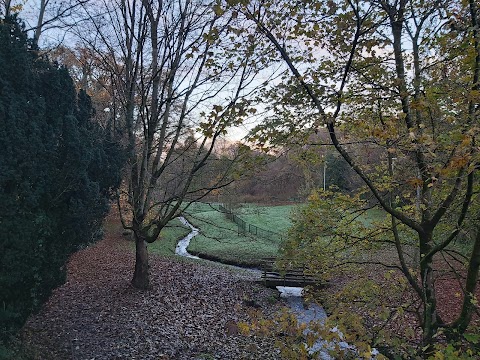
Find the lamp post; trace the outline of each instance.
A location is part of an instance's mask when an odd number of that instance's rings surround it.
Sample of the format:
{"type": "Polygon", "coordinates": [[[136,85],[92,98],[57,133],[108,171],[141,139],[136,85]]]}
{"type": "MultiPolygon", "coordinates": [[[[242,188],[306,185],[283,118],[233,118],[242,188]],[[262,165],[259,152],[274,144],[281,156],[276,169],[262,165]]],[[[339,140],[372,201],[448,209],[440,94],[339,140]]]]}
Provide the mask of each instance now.
{"type": "Polygon", "coordinates": [[[323,171],[323,191],[327,190],[326,189],[326,158],[324,158],[323,171]]]}

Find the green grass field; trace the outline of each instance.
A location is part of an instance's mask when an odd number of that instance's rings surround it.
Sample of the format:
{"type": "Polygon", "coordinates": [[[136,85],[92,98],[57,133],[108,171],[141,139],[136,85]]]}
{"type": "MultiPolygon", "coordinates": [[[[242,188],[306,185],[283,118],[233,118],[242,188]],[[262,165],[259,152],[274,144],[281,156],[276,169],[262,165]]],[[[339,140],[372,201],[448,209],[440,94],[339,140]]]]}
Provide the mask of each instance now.
{"type": "Polygon", "coordinates": [[[285,234],[288,229],[291,225],[290,214],[295,207],[295,205],[272,206],[262,206],[251,204],[246,204],[237,211],[239,216],[248,223],[270,231],[282,234],[285,234]]]}
{"type": "MultiPolygon", "coordinates": [[[[171,256],[175,255],[175,249],[178,241],[180,240],[190,233],[190,229],[185,227],[176,217],[168,223],[166,227],[162,230],[158,239],[154,242],[148,245],[148,251],[153,254],[156,254],[166,256],[171,256]]],[[[200,212],[211,210],[213,209],[209,204],[203,203],[194,203],[187,209],[188,213],[194,214],[200,212]]]]}
{"type": "MultiPolygon", "coordinates": [[[[192,224],[200,229],[200,234],[192,240],[188,249],[191,253],[228,263],[249,266],[258,266],[264,257],[276,257],[282,241],[277,237],[262,238],[249,234],[238,234],[238,226],[226,218],[224,214],[212,208],[196,206],[190,209],[190,213],[187,217],[192,224]]],[[[267,230],[284,234],[290,225],[289,214],[293,206],[285,206],[267,207],[248,204],[237,211],[240,217],[247,222],[267,230]]]]}
{"type": "MultiPolygon", "coordinates": [[[[270,206],[263,206],[251,204],[245,204],[234,211],[236,214],[248,224],[282,235],[283,239],[276,236],[261,237],[250,234],[238,234],[238,226],[232,221],[227,219],[224,214],[218,211],[218,205],[203,203],[194,203],[184,213],[185,217],[196,227],[200,229],[200,234],[193,238],[188,249],[190,253],[221,262],[246,266],[260,266],[262,258],[277,256],[282,242],[286,237],[288,229],[291,225],[290,215],[296,205],[270,206]]],[[[182,225],[178,219],[174,219],[162,231],[158,240],[148,246],[149,251],[153,254],[168,256],[174,255],[177,242],[188,234],[190,230],[182,225]]],[[[369,212],[367,216],[363,215],[361,221],[368,224],[374,219],[384,216],[382,212],[373,210],[369,212]]]]}
{"type": "Polygon", "coordinates": [[[184,237],[190,232],[190,229],[185,228],[181,222],[177,219],[173,219],[175,220],[170,221],[166,227],[162,230],[158,239],[154,242],[148,245],[148,251],[153,254],[157,254],[167,256],[171,256],[175,254],[175,250],[177,242],[184,237]]]}

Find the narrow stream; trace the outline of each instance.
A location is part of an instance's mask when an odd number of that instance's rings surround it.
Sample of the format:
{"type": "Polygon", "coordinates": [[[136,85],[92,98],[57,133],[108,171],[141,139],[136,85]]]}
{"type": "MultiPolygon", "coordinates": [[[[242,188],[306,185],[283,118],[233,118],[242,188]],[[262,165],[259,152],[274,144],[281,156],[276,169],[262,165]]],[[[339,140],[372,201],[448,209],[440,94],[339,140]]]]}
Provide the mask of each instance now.
{"type": "Polygon", "coordinates": [[[183,225],[191,229],[191,232],[184,238],[178,242],[175,250],[175,254],[177,255],[195,259],[200,259],[200,258],[189,253],[188,253],[187,249],[192,238],[199,234],[199,229],[196,228],[191,224],[182,216],[180,216],[179,219],[183,225]]]}
{"type": "MultiPolygon", "coordinates": [[[[319,321],[321,324],[327,317],[325,310],[321,307],[314,303],[308,304],[305,303],[302,296],[303,288],[299,287],[289,287],[277,286],[280,296],[284,299],[291,311],[297,318],[299,324],[307,324],[313,321],[319,321]]],[[[187,249],[192,238],[199,234],[199,229],[196,228],[183,217],[179,217],[179,219],[184,225],[192,230],[186,237],[179,241],[174,252],[177,255],[195,259],[201,259],[187,252],[187,249]]],[[[323,340],[318,340],[309,350],[310,354],[317,351],[319,352],[319,359],[326,360],[334,360],[328,353],[328,348],[333,348],[334,344],[330,344],[323,340]]],[[[345,342],[341,342],[337,344],[343,349],[350,349],[355,350],[355,348],[345,342]]],[[[244,271],[247,270],[253,271],[260,275],[261,271],[257,269],[250,269],[233,266],[244,271]]],[[[336,328],[331,331],[337,331],[336,328]]],[[[309,331],[307,328],[305,334],[309,331]]]]}

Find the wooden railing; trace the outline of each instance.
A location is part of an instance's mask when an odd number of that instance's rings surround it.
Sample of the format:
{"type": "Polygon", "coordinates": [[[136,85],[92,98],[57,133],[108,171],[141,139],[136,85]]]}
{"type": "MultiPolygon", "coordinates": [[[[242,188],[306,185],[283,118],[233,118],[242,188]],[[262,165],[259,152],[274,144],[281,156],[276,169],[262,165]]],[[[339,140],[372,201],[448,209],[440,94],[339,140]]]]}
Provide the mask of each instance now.
{"type": "Polygon", "coordinates": [[[306,269],[305,265],[300,266],[287,260],[278,261],[274,258],[266,258],[262,260],[262,281],[266,287],[286,286],[297,287],[304,287],[309,285],[314,286],[322,286],[325,284],[317,277],[306,273],[306,269]]]}

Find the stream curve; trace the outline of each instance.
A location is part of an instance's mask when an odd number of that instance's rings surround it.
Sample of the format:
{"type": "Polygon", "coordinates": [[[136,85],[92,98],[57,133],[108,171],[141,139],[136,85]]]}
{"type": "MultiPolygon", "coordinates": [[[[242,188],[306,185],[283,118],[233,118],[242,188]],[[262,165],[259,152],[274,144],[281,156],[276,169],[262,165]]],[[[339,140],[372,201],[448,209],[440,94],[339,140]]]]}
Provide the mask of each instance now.
{"type": "MultiPolygon", "coordinates": [[[[290,310],[296,317],[299,324],[307,324],[313,321],[323,323],[327,316],[325,310],[320,306],[314,303],[306,304],[302,296],[303,288],[299,287],[289,287],[277,286],[277,290],[280,292],[280,296],[284,299],[290,310]]],[[[192,238],[199,234],[199,229],[196,228],[181,215],[179,218],[183,225],[193,230],[187,236],[178,242],[175,250],[175,254],[181,256],[196,259],[202,259],[187,252],[187,249],[192,238]]],[[[316,341],[314,345],[309,349],[309,353],[318,352],[319,359],[326,360],[334,360],[328,353],[328,349],[335,345],[320,339],[316,341]]],[[[342,348],[356,351],[354,347],[342,341],[337,344],[342,348]]],[[[240,267],[229,265],[229,266],[243,270],[247,270],[252,271],[260,275],[261,271],[257,269],[240,267]]],[[[306,329],[303,334],[307,334],[310,330],[306,329]]],[[[335,329],[330,330],[334,332],[339,331],[335,329]]]]}
{"type": "Polygon", "coordinates": [[[201,259],[200,258],[189,253],[188,253],[187,249],[192,238],[199,234],[199,229],[196,228],[191,224],[182,216],[180,216],[179,219],[182,224],[187,227],[191,229],[191,231],[186,237],[182,239],[178,242],[175,250],[175,254],[180,256],[197,259],[201,259]]]}

